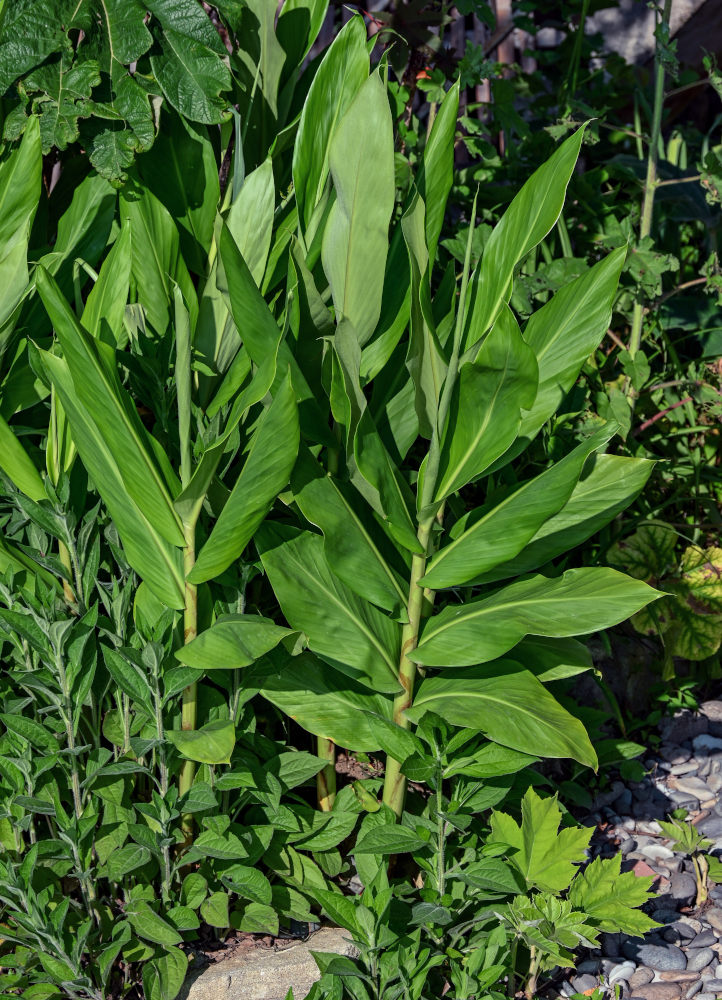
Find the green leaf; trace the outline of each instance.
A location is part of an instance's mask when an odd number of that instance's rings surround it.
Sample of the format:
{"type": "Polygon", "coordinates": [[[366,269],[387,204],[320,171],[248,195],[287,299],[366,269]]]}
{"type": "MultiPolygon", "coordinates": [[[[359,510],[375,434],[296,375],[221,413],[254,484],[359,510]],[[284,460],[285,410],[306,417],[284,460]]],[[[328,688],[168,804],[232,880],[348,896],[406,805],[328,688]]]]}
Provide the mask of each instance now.
{"type": "Polygon", "coordinates": [[[588,919],[602,930],[609,933],[620,933],[634,937],[641,937],[660,924],[638,909],[654,895],[649,891],[654,877],[638,877],[632,872],[620,872],[621,854],[608,859],[596,858],[584,871],[577,874],[570,887],[568,899],[576,909],[583,911],[588,919]]]}
{"type": "Polygon", "coordinates": [[[472,283],[471,305],[468,315],[464,340],[465,347],[470,348],[479,341],[494,323],[511,294],[513,273],[516,264],[550,232],[561,212],[568,183],[577,160],[585,130],[584,125],[565,141],[543,165],[537,169],[515,197],[499,223],[495,227],[485,247],[483,256],[472,283]]]}
{"type": "Polygon", "coordinates": [[[232,82],[230,72],[222,57],[225,53],[214,27],[199,5],[187,3],[180,7],[172,0],[147,0],[146,6],[159,21],[164,30],[154,33],[159,49],[150,59],[152,69],[167,99],[180,115],[195,121],[211,124],[220,122],[229,103],[220,93],[231,89],[232,82]]]}
{"type": "Polygon", "coordinates": [[[180,948],[166,948],[160,956],[147,963],[143,966],[143,989],[145,1000],[175,1000],[182,987],[186,975],[188,964],[188,957],[180,948]]]}
{"type": "Polygon", "coordinates": [[[246,263],[255,283],[260,287],[265,270],[272,238],[275,206],[275,185],[272,159],[268,157],[258,168],[247,175],[240,190],[235,197],[226,217],[226,225],[246,263]]]}
{"type": "Polygon", "coordinates": [[[591,828],[567,828],[559,830],[562,814],[555,798],[542,798],[530,787],[522,799],[522,822],[520,827],[508,814],[494,811],[491,818],[491,838],[493,842],[506,843],[515,850],[509,854],[509,861],[522,875],[528,887],[559,893],[567,888],[575,875],[576,865],[585,860],[585,852],[593,832],[591,828]]]}
{"type": "Polygon", "coordinates": [[[573,549],[610,522],[636,498],[648,480],[654,466],[653,462],[613,455],[595,455],[590,469],[588,464],[565,506],[543,524],[523,550],[513,559],[474,579],[471,583],[493,582],[525,574],[545,565],[554,558],[573,549]]]}
{"type": "Polygon", "coordinates": [[[154,697],[149,683],[143,670],[134,661],[132,651],[128,651],[128,655],[107,646],[101,646],[104,662],[112,679],[124,693],[128,695],[135,704],[144,707],[150,718],[154,718],[154,697]]]}
{"type": "Polygon", "coordinates": [[[516,321],[508,307],[503,307],[491,331],[482,344],[474,361],[463,365],[453,392],[448,420],[442,437],[439,476],[434,499],[442,500],[479,476],[510,447],[518,433],[521,421],[521,409],[532,405],[537,387],[538,372],[536,358],[522,338],[516,321]]]}
{"type": "Polygon", "coordinates": [[[320,528],[324,536],[324,554],[333,573],[348,587],[361,597],[393,613],[405,605],[407,596],[397,575],[383,556],[373,528],[358,511],[341,482],[325,474],[308,449],[303,446],[293,472],[291,485],[295,500],[306,519],[320,528]]]}
{"type": "Polygon", "coordinates": [[[246,667],[273,648],[285,637],[294,634],[291,630],[275,624],[272,620],[255,615],[225,615],[193,640],[175,652],[177,659],[189,666],[200,670],[230,669],[246,667]]]}
{"type": "Polygon", "coordinates": [[[17,437],[4,419],[0,413],[0,467],[12,481],[16,487],[32,500],[36,502],[47,499],[43,481],[38,471],[17,437]]]}
{"type": "Polygon", "coordinates": [[[172,286],[174,280],[180,287],[194,327],[197,314],[197,301],[193,284],[180,252],[178,231],[169,212],[157,197],[145,185],[129,184],[123,188],[120,198],[120,216],[122,224],[129,220],[132,234],[132,276],[137,288],[138,301],[143,307],[149,323],[158,336],[163,336],[171,322],[172,286]]]}
{"type": "Polygon", "coordinates": [[[231,721],[221,720],[216,720],[208,723],[196,730],[166,730],[166,739],[176,747],[183,757],[200,763],[213,764],[230,763],[230,758],[236,742],[235,727],[231,721]]]}
{"type": "Polygon", "coordinates": [[[53,146],[63,150],[79,138],[79,118],[90,116],[91,110],[90,99],[93,88],[101,82],[98,63],[88,58],[82,62],[71,63],[69,56],[64,52],[60,59],[50,61],[34,70],[22,83],[30,91],[44,91],[44,99],[39,102],[39,122],[43,149],[47,154],[53,146]]]}
{"type": "Polygon", "coordinates": [[[37,267],[36,285],[55,328],[77,395],[78,402],[86,409],[97,431],[114,457],[128,493],[143,510],[148,519],[167,541],[179,546],[184,544],[182,528],[160,472],[147,447],[147,436],[134,404],[120,383],[115,365],[114,351],[106,345],[94,340],[78,323],[55,282],[42,267],[37,267]]]}
{"type": "Polygon", "coordinates": [[[334,576],[325,559],[322,536],[309,533],[298,533],[267,524],[259,532],[256,540],[264,567],[284,614],[290,625],[306,634],[311,648],[353,679],[369,686],[375,691],[392,693],[398,690],[397,669],[400,637],[398,627],[382,613],[350,591],[334,576]]]}
{"type": "Polygon", "coordinates": [[[509,656],[534,673],[541,682],[546,683],[565,678],[593,669],[593,662],[587,646],[573,638],[561,638],[527,637],[519,643],[510,651],[509,656]]]}
{"type": "Polygon", "coordinates": [[[220,877],[225,886],[242,898],[266,905],[270,904],[272,899],[272,888],[269,879],[258,869],[239,864],[235,864],[225,869],[220,877]]]}
{"type": "Polygon", "coordinates": [[[566,571],[561,578],[549,579],[539,575],[520,580],[481,600],[462,605],[446,607],[423,628],[418,648],[409,654],[416,662],[433,666],[459,666],[483,662],[505,653],[526,635],[567,636],[587,634],[618,624],[663,594],[646,585],[608,568],[587,567],[566,571]]]}
{"type": "Polygon", "coordinates": [[[0,714],[0,720],[8,730],[16,734],[38,749],[49,752],[57,752],[59,748],[58,741],[48,729],[39,722],[18,714],[0,714]]]}
{"type": "Polygon", "coordinates": [[[369,59],[366,44],[366,28],[361,17],[353,16],[337,35],[325,54],[311,84],[300,118],[293,156],[293,171],[294,189],[303,228],[307,228],[316,207],[322,199],[329,171],[329,147],[336,131],[357,92],[369,74],[369,59]]]}
{"type": "Polygon", "coordinates": [[[234,921],[235,914],[232,915],[232,924],[245,933],[277,935],[279,925],[278,916],[272,906],[250,901],[244,908],[238,921],[234,921]]]}
{"type": "Polygon", "coordinates": [[[370,339],[380,315],[386,257],[388,252],[388,231],[395,195],[393,127],[386,89],[378,73],[374,73],[362,85],[336,130],[330,143],[329,162],[336,195],[324,232],[322,252],[323,267],[331,287],[337,322],[347,318],[353,326],[360,346],[370,339]]]}
{"type": "Polygon", "coordinates": [[[519,886],[518,881],[509,865],[500,859],[491,857],[481,859],[461,868],[456,872],[450,873],[449,877],[457,879],[475,889],[505,895],[511,894],[515,895],[519,893],[519,886]]]}
{"type": "Polygon", "coordinates": [[[439,237],[444,218],[448,196],[453,182],[454,158],[454,143],[458,113],[460,84],[458,79],[446,94],[438,110],[424,150],[422,162],[417,181],[418,188],[426,206],[425,233],[430,263],[433,267],[439,237]]]}
{"type": "Polygon", "coordinates": [[[183,880],[181,887],[181,893],[180,897],[183,904],[193,909],[198,909],[201,903],[206,897],[208,886],[206,879],[199,872],[190,872],[183,880]]]}
{"type": "Polygon", "coordinates": [[[429,847],[428,842],[411,829],[401,825],[392,824],[384,826],[380,826],[370,830],[361,838],[352,851],[357,854],[376,854],[385,855],[392,854],[411,853],[429,847]]]}
{"type": "Polygon", "coordinates": [[[137,899],[131,899],[125,908],[125,914],[134,930],[139,937],[157,944],[169,947],[182,943],[182,937],[175,929],[152,910],[148,903],[137,899]]]}
{"type": "Polygon", "coordinates": [[[338,745],[356,751],[375,751],[380,749],[377,738],[369,723],[367,713],[390,715],[390,704],[388,698],[355,684],[346,675],[308,654],[293,657],[287,655],[278,661],[264,665],[263,676],[257,680],[262,687],[261,694],[310,733],[331,740],[338,745]]]}
{"type": "Polygon", "coordinates": [[[480,667],[444,672],[440,675],[422,679],[412,706],[405,714],[411,721],[418,722],[427,711],[434,712],[453,725],[476,729],[495,742],[526,754],[557,758],[569,757],[589,766],[596,767],[596,755],[582,723],[563,708],[533,675],[512,661],[506,660],[480,667]]]}
{"type": "Polygon", "coordinates": [[[297,455],[299,443],[299,426],[295,395],[291,380],[287,375],[260,421],[251,441],[247,458],[226,503],[197,559],[188,579],[192,583],[202,583],[218,575],[239,557],[265,517],[278,493],[287,485],[297,455]]]}
{"type": "Polygon", "coordinates": [[[501,468],[523,451],[545,423],[555,412],[577,379],[581,367],[598,346],[608,329],[619,277],[626,256],[626,246],[610,254],[579,277],[565,285],[543,306],[532,314],[523,332],[524,339],[536,355],[539,368],[539,387],[533,405],[523,414],[518,439],[508,452],[504,454],[494,468],[501,468]]]}
{"type": "Polygon", "coordinates": [[[115,462],[115,455],[101,436],[94,422],[79,401],[66,362],[46,352],[40,352],[44,367],[57,392],[72,428],[75,443],[84,465],[105,503],[121,538],[128,561],[158,598],[169,607],[180,609],[184,608],[184,586],[181,551],[160,535],[129,495],[115,462]]]}
{"type": "Polygon", "coordinates": [[[200,914],[205,923],[213,927],[226,928],[230,926],[229,913],[229,898],[226,892],[216,891],[202,901],[200,908],[200,914]]]}
{"type": "Polygon", "coordinates": [[[421,582],[426,587],[437,589],[461,585],[517,556],[535,535],[541,526],[565,505],[578,481],[588,456],[597,449],[604,447],[618,427],[612,422],[593,435],[545,472],[524,484],[499,503],[495,503],[493,497],[487,505],[461,518],[452,531],[453,540],[442,548],[432,560],[429,569],[421,582]]]}
{"type": "Polygon", "coordinates": [[[102,340],[106,343],[122,349],[128,338],[124,325],[125,308],[128,298],[132,258],[130,222],[126,220],[110,252],[104,262],[97,279],[87,298],[81,319],[82,325],[93,338],[102,340]]]}
{"type": "Polygon", "coordinates": [[[106,865],[109,878],[119,883],[125,875],[132,873],[147,863],[151,857],[151,853],[148,848],[137,844],[129,844],[111,853],[106,865]]]}

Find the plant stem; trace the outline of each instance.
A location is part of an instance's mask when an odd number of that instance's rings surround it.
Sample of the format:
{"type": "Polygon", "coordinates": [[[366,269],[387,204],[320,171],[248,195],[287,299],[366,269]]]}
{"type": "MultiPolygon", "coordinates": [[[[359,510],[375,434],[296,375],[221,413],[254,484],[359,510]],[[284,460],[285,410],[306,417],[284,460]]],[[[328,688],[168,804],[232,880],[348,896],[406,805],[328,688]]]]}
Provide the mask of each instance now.
{"type": "Polygon", "coordinates": [[[437,889],[440,898],[445,894],[446,866],[445,865],[445,844],[446,822],[443,816],[443,783],[441,767],[437,768],[436,783],[437,781],[436,793],[437,831],[437,889]]]}
{"type": "MultiPolygon", "coordinates": [[[[665,70],[658,42],[655,54],[655,86],[651,133],[647,156],[647,170],[645,183],[639,236],[641,241],[650,236],[652,226],[655,192],[658,185],[657,168],[664,96],[664,88],[665,70]]],[[[634,306],[629,351],[633,359],[641,345],[644,306],[641,301],[637,301],[634,306]]],[[[665,0],[662,15],[662,25],[669,25],[672,0],[665,0]]],[[[627,380],[624,390],[633,402],[633,396],[631,382],[627,380]]]]}
{"type": "Polygon", "coordinates": [[[317,775],[317,798],[319,809],[324,812],[331,811],[335,800],[336,788],[335,753],[335,745],[332,740],[317,736],[317,756],[329,762],[324,767],[317,775]]]}
{"type": "Polygon", "coordinates": [[[528,1000],[532,1000],[536,991],[539,971],[539,967],[541,962],[541,954],[534,945],[530,945],[530,956],[529,975],[525,989],[525,996],[528,1000]]]}
{"type": "MultiPolygon", "coordinates": [[[[425,574],[429,541],[434,518],[433,516],[425,518],[419,525],[417,536],[424,554],[413,554],[407,608],[408,623],[403,627],[399,671],[399,681],[403,690],[395,697],[393,705],[393,722],[404,728],[409,728],[405,713],[412,703],[414,682],[417,668],[415,663],[408,656],[417,647],[424,600],[424,589],[418,582],[425,574]]],[[[384,785],[383,800],[399,817],[403,811],[406,785],[406,778],[400,771],[400,762],[387,757],[384,785]]]]}
{"type": "MultiPolygon", "coordinates": [[[[195,564],[195,525],[183,525],[186,543],[184,549],[185,597],[184,620],[184,644],[190,643],[197,635],[197,588],[186,579],[195,564]]],[[[197,684],[194,682],[184,689],[182,697],[182,730],[191,731],[196,728],[197,718],[197,684]]],[[[191,789],[195,775],[195,763],[190,760],[183,760],[181,768],[179,782],[179,792],[182,797],[191,789]]],[[[182,827],[187,840],[191,837],[193,829],[192,815],[183,815],[182,827]]]]}
{"type": "Polygon", "coordinates": [[[71,583],[73,572],[70,553],[67,547],[63,542],[59,540],[58,545],[59,558],[63,566],[67,571],[67,577],[64,577],[62,581],[64,595],[67,603],[72,606],[77,605],[77,599],[71,583]]]}
{"type": "Polygon", "coordinates": [[[708,864],[705,858],[700,855],[693,854],[692,858],[697,884],[697,893],[695,906],[699,906],[707,900],[708,896],[707,879],[708,864]]]}

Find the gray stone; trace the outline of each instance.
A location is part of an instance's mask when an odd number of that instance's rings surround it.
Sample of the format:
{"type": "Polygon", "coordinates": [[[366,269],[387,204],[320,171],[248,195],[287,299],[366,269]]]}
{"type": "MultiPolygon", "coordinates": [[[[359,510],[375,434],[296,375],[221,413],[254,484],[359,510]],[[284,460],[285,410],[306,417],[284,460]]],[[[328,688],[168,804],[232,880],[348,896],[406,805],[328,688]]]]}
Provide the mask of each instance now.
{"type": "Polygon", "coordinates": [[[722,993],[722,979],[714,978],[709,979],[704,979],[704,987],[705,991],[712,991],[718,994],[722,993]]]}
{"type": "Polygon", "coordinates": [[[714,797],[712,792],[702,779],[695,776],[682,776],[676,780],[676,789],[702,801],[706,801],[714,797]]]}
{"type": "Polygon", "coordinates": [[[682,763],[671,766],[671,774],[677,776],[694,773],[698,770],[698,761],[692,759],[682,763]]]}
{"type": "Polygon", "coordinates": [[[687,969],[695,972],[699,972],[711,964],[714,959],[715,955],[711,948],[708,947],[699,949],[689,949],[687,952],[687,969]]]}
{"type": "Polygon", "coordinates": [[[598,959],[586,959],[579,963],[576,968],[578,974],[586,973],[597,974],[599,969],[600,964],[598,959]]]}
{"type": "Polygon", "coordinates": [[[693,949],[705,948],[715,944],[717,939],[712,930],[707,929],[698,934],[694,939],[690,941],[689,946],[690,950],[693,949]]]}
{"type": "Polygon", "coordinates": [[[701,715],[695,715],[688,711],[684,710],[673,717],[663,719],[660,724],[660,732],[664,741],[681,743],[706,733],[708,729],[708,721],[706,717],[701,715]]]}
{"type": "Polygon", "coordinates": [[[688,901],[696,896],[697,888],[695,879],[691,875],[684,873],[675,873],[671,879],[671,883],[670,894],[672,898],[681,901],[688,901]]]}
{"type": "Polygon", "coordinates": [[[612,969],[607,978],[608,984],[610,986],[617,982],[628,982],[635,971],[635,966],[633,962],[628,961],[612,969]]]}
{"type": "Polygon", "coordinates": [[[654,971],[643,966],[636,969],[636,970],[630,978],[628,982],[631,989],[634,993],[637,987],[643,986],[651,982],[654,978],[654,971]]]}
{"type": "Polygon", "coordinates": [[[605,933],[602,938],[602,954],[606,957],[615,957],[620,955],[621,951],[621,935],[617,933],[605,933]]]}
{"type": "Polygon", "coordinates": [[[704,734],[695,738],[692,742],[695,753],[702,755],[704,753],[717,753],[722,752],[722,739],[704,734]]]}
{"type": "Polygon", "coordinates": [[[704,920],[711,926],[719,937],[722,933],[722,910],[716,907],[707,910],[704,914],[704,920]]]}
{"type": "Polygon", "coordinates": [[[685,954],[678,948],[670,944],[660,945],[641,943],[631,940],[624,942],[622,950],[625,956],[639,964],[644,965],[658,971],[684,970],[686,966],[685,954]]]}
{"type": "Polygon", "coordinates": [[[710,993],[705,991],[704,993],[697,993],[696,1000],[720,1000],[714,993],[710,993]]]}
{"type": "Polygon", "coordinates": [[[622,841],[619,849],[622,856],[625,856],[636,849],[636,842],[634,838],[628,837],[627,839],[622,841]]]}
{"type": "Polygon", "coordinates": [[[598,978],[590,974],[583,974],[575,977],[571,980],[571,984],[577,992],[584,992],[588,990],[592,990],[597,988],[599,984],[598,978]]]}
{"type": "Polygon", "coordinates": [[[656,843],[643,847],[640,852],[647,858],[653,861],[665,861],[674,858],[674,852],[668,848],[661,844],[656,843]]]}
{"type": "Polygon", "coordinates": [[[337,928],[325,928],[313,934],[306,943],[296,942],[280,950],[256,949],[229,957],[189,977],[179,995],[179,1000],[269,1000],[285,1000],[289,990],[293,988],[295,1000],[303,1000],[321,975],[311,954],[311,950],[335,953],[346,956],[354,956],[357,952],[349,941],[347,932],[337,928]]]}
{"type": "Polygon", "coordinates": [[[691,1000],[703,988],[703,984],[701,980],[700,980],[695,983],[693,983],[684,995],[685,1000],[691,1000]]]}
{"type": "Polygon", "coordinates": [[[711,791],[717,794],[722,790],[722,774],[715,772],[708,775],[705,780],[711,791]]]}
{"type": "Polygon", "coordinates": [[[689,941],[695,937],[697,932],[695,927],[692,926],[683,920],[677,920],[671,927],[675,930],[679,937],[689,941]]]}
{"type": "Polygon", "coordinates": [[[722,722],[722,701],[718,700],[710,700],[701,704],[699,708],[700,713],[710,720],[717,722],[722,722]]]}
{"type": "Polygon", "coordinates": [[[702,820],[697,824],[697,828],[703,835],[712,839],[722,838],[722,817],[713,815],[702,820]]]}
{"type": "Polygon", "coordinates": [[[681,996],[681,989],[673,983],[649,983],[648,985],[636,987],[632,996],[632,1000],[680,1000],[681,996]]]}

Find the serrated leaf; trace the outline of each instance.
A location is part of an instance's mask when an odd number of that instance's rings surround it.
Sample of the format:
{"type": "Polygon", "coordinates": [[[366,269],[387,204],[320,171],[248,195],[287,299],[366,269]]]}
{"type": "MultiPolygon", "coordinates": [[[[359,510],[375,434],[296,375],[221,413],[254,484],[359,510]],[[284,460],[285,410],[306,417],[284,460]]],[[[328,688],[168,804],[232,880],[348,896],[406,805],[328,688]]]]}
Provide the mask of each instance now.
{"type": "Polygon", "coordinates": [[[653,928],[659,925],[650,917],[638,909],[654,895],[649,891],[654,877],[638,877],[632,872],[621,873],[621,854],[608,859],[596,858],[584,871],[577,874],[572,883],[568,897],[573,906],[584,913],[603,931],[641,937],[653,928]]]}

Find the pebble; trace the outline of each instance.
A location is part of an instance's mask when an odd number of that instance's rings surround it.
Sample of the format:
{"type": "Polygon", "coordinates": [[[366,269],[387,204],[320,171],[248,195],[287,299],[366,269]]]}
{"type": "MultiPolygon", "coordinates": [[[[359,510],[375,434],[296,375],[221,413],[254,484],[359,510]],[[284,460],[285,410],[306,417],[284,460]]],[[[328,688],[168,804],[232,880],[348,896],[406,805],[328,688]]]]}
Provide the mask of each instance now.
{"type": "Polygon", "coordinates": [[[589,974],[583,974],[575,977],[571,980],[571,984],[577,992],[582,993],[591,989],[595,989],[598,985],[598,978],[589,974]]]}
{"type": "Polygon", "coordinates": [[[636,968],[634,962],[628,961],[615,967],[608,975],[608,985],[610,986],[619,981],[629,981],[636,968]]]}
{"type": "Polygon", "coordinates": [[[695,753],[714,752],[722,752],[722,739],[721,739],[704,734],[693,739],[692,743],[695,753]]]}
{"type": "Polygon", "coordinates": [[[646,985],[652,981],[654,977],[654,971],[643,966],[642,966],[637,968],[629,980],[629,986],[634,991],[637,987],[646,985]]]}
{"type": "Polygon", "coordinates": [[[704,915],[706,922],[714,929],[718,936],[722,935],[722,910],[716,907],[707,910],[704,915]]]}
{"type": "Polygon", "coordinates": [[[716,700],[711,700],[701,704],[699,709],[700,713],[708,719],[715,722],[722,722],[722,701],[716,700]]]}
{"type": "Polygon", "coordinates": [[[700,972],[713,962],[715,955],[710,947],[698,949],[691,949],[687,951],[687,968],[693,972],[700,972]]]}
{"type": "Polygon", "coordinates": [[[701,821],[697,824],[697,829],[707,837],[714,839],[722,838],[722,817],[714,815],[707,818],[701,821]]]}
{"type": "Polygon", "coordinates": [[[711,773],[706,778],[706,784],[716,795],[722,788],[722,774],[717,772],[715,773],[711,773]]]}
{"type": "Polygon", "coordinates": [[[704,987],[705,991],[711,991],[715,994],[719,995],[722,991],[722,979],[714,978],[710,979],[706,979],[704,982],[704,987]]]}
{"type": "Polygon", "coordinates": [[[598,974],[599,962],[597,959],[587,959],[577,964],[576,971],[581,974],[586,973],[598,974]]]}
{"type": "Polygon", "coordinates": [[[701,980],[699,980],[690,987],[685,994],[685,1000],[690,1000],[703,988],[703,984],[701,980]]]}
{"type": "Polygon", "coordinates": [[[650,983],[644,986],[635,987],[635,991],[632,995],[632,1000],[680,1000],[681,996],[681,989],[673,983],[650,983]]]}
{"type": "Polygon", "coordinates": [[[674,858],[674,852],[663,845],[659,844],[651,844],[641,849],[641,853],[649,859],[653,861],[663,861],[674,858]]]}
{"type": "Polygon", "coordinates": [[[678,948],[672,945],[657,945],[644,943],[640,944],[628,939],[623,945],[622,949],[625,957],[658,971],[684,970],[686,966],[685,954],[678,948]]]}
{"type": "Polygon", "coordinates": [[[690,949],[699,949],[708,947],[716,943],[716,938],[712,930],[706,929],[697,935],[689,944],[690,949]]]}
{"type": "Polygon", "coordinates": [[[682,970],[666,971],[657,974],[657,981],[672,982],[682,984],[686,984],[696,982],[699,978],[698,973],[694,971],[682,970]]]}
{"type": "Polygon", "coordinates": [[[704,993],[697,993],[696,1000],[720,1000],[714,993],[709,993],[705,991],[704,993]]]}
{"type": "Polygon", "coordinates": [[[698,762],[693,759],[686,762],[673,765],[670,770],[670,773],[676,776],[680,776],[698,771],[698,762]]]}
{"type": "Polygon", "coordinates": [[[671,879],[670,895],[675,899],[681,901],[688,901],[696,896],[697,888],[695,879],[691,875],[684,873],[675,873],[671,879]]]}
{"type": "Polygon", "coordinates": [[[702,779],[694,776],[683,776],[677,779],[676,784],[677,789],[700,800],[705,801],[714,796],[709,788],[702,779]]]}

